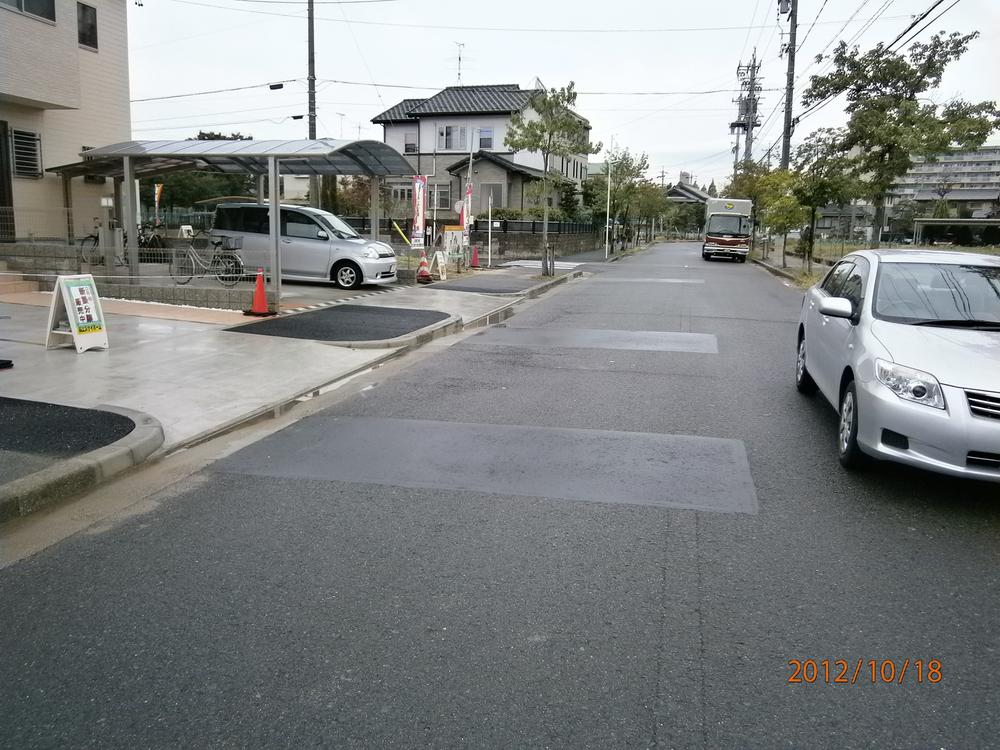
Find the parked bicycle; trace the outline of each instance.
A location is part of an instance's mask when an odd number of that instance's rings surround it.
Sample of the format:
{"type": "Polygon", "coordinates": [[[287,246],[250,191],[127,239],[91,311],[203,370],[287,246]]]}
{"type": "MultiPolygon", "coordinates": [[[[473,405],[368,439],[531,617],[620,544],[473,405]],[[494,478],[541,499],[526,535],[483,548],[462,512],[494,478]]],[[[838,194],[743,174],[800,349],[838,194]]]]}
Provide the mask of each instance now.
{"type": "MultiPolygon", "coordinates": [[[[80,239],[79,244],[81,261],[89,265],[103,265],[105,261],[104,250],[100,244],[100,240],[99,231],[101,227],[101,220],[95,216],[94,221],[94,232],[80,239]]],[[[128,267],[127,255],[123,254],[116,254],[114,261],[116,266],[128,267]]]]}
{"type": "Polygon", "coordinates": [[[210,258],[206,261],[194,247],[193,242],[186,248],[173,250],[169,268],[170,274],[177,284],[187,284],[196,275],[203,277],[211,274],[224,286],[230,287],[236,285],[244,277],[245,271],[243,260],[238,252],[242,247],[242,237],[233,237],[224,236],[210,242],[214,249],[210,258]]]}

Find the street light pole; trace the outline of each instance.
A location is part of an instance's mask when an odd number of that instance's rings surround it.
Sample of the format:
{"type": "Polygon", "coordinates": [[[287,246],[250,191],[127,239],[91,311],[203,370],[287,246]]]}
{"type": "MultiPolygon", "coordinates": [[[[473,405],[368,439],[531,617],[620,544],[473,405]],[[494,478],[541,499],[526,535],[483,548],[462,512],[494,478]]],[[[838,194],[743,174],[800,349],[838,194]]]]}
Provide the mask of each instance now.
{"type": "Polygon", "coordinates": [[[612,162],[611,157],[614,147],[614,137],[611,138],[611,147],[609,148],[606,165],[606,176],[607,188],[606,211],[605,244],[605,260],[609,258],[610,213],[611,179],[611,168],[612,162]]]}

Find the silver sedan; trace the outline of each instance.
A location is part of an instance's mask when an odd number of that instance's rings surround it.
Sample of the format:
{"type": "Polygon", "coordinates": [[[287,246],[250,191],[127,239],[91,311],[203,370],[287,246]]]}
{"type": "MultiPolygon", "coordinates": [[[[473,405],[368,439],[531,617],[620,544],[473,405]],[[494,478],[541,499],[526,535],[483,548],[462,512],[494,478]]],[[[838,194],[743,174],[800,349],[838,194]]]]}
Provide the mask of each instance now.
{"type": "Polygon", "coordinates": [[[953,475],[1000,481],[1000,256],[955,252],[906,250],[902,251],[862,251],[848,255],[805,295],[799,321],[796,364],[796,386],[804,395],[819,391],[839,412],[838,447],[840,462],[848,468],[860,467],[872,456],[953,475]]]}

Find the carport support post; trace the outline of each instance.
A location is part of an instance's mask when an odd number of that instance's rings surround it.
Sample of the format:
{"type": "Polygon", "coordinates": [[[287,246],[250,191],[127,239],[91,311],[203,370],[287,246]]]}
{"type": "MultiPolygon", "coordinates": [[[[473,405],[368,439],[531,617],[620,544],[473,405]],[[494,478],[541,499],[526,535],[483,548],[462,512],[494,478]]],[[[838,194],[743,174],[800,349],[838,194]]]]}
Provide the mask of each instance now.
{"type": "Polygon", "coordinates": [[[265,183],[265,175],[258,175],[256,181],[256,193],[257,203],[260,205],[264,205],[265,183]]]}
{"type": "Polygon", "coordinates": [[[370,237],[374,240],[378,240],[379,236],[380,193],[379,192],[379,178],[373,174],[370,179],[370,210],[369,217],[371,228],[370,237]]]}
{"type": "MultiPolygon", "coordinates": [[[[130,282],[134,284],[138,282],[138,219],[136,215],[137,197],[135,170],[135,164],[132,157],[124,155],[123,160],[124,175],[123,180],[124,193],[123,218],[123,229],[127,242],[127,246],[130,282]]],[[[110,267],[107,272],[111,272],[110,267]]]]}
{"type": "Polygon", "coordinates": [[[271,155],[268,159],[269,207],[269,231],[272,290],[275,296],[274,308],[273,312],[280,312],[281,286],[280,226],[279,181],[279,161],[277,157],[271,155]]]}

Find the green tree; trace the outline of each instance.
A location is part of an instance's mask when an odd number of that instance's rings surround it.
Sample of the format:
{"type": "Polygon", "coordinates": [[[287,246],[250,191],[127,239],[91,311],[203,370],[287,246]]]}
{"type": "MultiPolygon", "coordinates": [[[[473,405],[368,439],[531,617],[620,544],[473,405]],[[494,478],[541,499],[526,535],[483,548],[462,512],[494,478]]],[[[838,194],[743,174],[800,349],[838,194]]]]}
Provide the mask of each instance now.
{"type": "Polygon", "coordinates": [[[593,222],[603,225],[605,221],[606,213],[607,181],[605,175],[599,174],[585,180],[582,185],[581,198],[584,210],[593,222]]]}
{"type": "Polygon", "coordinates": [[[576,221],[580,219],[582,214],[581,197],[581,190],[577,188],[576,183],[570,180],[563,180],[557,187],[559,198],[559,204],[563,217],[569,221],[576,221]]]}
{"type": "MultiPolygon", "coordinates": [[[[802,228],[808,220],[808,211],[799,202],[794,192],[798,182],[798,175],[787,170],[775,170],[761,178],[760,191],[760,214],[762,223],[774,233],[785,237],[788,232],[802,228]]],[[[782,247],[782,267],[787,267],[785,244],[783,240],[782,247]]]]}
{"type": "Polygon", "coordinates": [[[706,192],[711,197],[718,197],[718,193],[714,179],[713,179],[710,184],[706,192]]]}
{"type": "Polygon", "coordinates": [[[809,230],[807,247],[803,255],[807,270],[810,274],[815,243],[815,229],[817,210],[829,204],[844,205],[857,195],[858,189],[857,182],[850,174],[850,164],[840,145],[843,134],[839,131],[831,129],[820,129],[811,134],[795,152],[795,165],[798,175],[791,191],[800,204],[809,210],[809,230]]]}
{"type": "Polygon", "coordinates": [[[978,32],[965,35],[938,33],[926,43],[914,43],[906,54],[891,50],[883,43],[862,54],[859,47],[850,48],[842,41],[832,55],[833,69],[827,75],[813,76],[802,102],[808,108],[835,96],[846,95],[849,120],[839,147],[846,153],[857,153],[851,160],[854,173],[865,181],[867,196],[874,202],[875,214],[872,247],[878,247],[885,216],[885,198],[895,180],[909,170],[915,155],[931,159],[955,145],[964,148],[978,148],[1000,123],[1000,113],[992,101],[971,103],[956,99],[940,106],[919,96],[939,86],[946,67],[965,53],[978,32]]]}
{"type": "Polygon", "coordinates": [[[640,184],[644,182],[644,176],[649,167],[648,158],[645,153],[634,155],[626,148],[609,152],[608,159],[611,186],[610,205],[610,213],[612,221],[617,222],[620,227],[620,237],[623,242],[629,230],[629,223],[634,213],[636,192],[640,184]]]}
{"type": "Polygon", "coordinates": [[[542,193],[543,219],[542,243],[543,247],[543,275],[554,275],[554,257],[548,243],[548,226],[549,202],[553,185],[561,178],[555,173],[549,171],[555,157],[569,158],[600,152],[600,144],[592,145],[589,140],[589,130],[584,120],[571,110],[577,98],[572,80],[566,87],[538,91],[531,97],[530,106],[539,117],[526,117],[522,111],[512,115],[505,140],[505,145],[515,151],[523,150],[541,154],[543,161],[542,193]]]}
{"type": "MultiPolygon", "coordinates": [[[[154,184],[159,183],[164,185],[161,201],[161,207],[179,208],[193,208],[199,201],[228,196],[247,196],[255,193],[255,178],[248,174],[225,174],[209,171],[183,170],[141,179],[140,184],[140,201],[148,207],[154,204],[154,184]]],[[[200,131],[197,135],[187,140],[251,140],[250,136],[239,133],[226,134],[210,131],[200,131]]]]}

